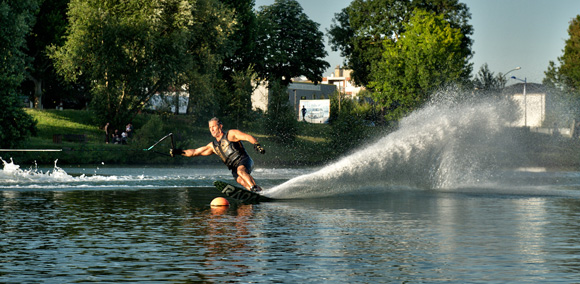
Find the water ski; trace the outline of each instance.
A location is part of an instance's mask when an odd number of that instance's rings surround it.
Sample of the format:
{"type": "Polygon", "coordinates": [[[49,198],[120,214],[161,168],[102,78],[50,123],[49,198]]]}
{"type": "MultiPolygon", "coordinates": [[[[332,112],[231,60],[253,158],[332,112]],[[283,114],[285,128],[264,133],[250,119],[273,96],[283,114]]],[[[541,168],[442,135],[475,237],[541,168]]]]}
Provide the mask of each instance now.
{"type": "Polygon", "coordinates": [[[232,185],[222,181],[215,181],[214,186],[221,192],[227,196],[234,199],[248,204],[268,201],[272,201],[274,199],[259,194],[245,189],[237,186],[232,185]]]}

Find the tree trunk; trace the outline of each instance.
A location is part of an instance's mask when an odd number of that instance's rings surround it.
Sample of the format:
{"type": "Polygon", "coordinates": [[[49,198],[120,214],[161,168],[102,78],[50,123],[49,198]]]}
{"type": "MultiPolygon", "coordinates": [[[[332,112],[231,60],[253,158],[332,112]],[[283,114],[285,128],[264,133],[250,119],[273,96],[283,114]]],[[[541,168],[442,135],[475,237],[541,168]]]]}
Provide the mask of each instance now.
{"type": "Polygon", "coordinates": [[[181,89],[176,89],[174,100],[175,110],[174,114],[177,115],[179,114],[180,100],[181,89]]]}
{"type": "Polygon", "coordinates": [[[43,109],[42,100],[42,94],[43,96],[42,87],[42,79],[31,78],[34,84],[34,108],[37,109],[43,109]]]}

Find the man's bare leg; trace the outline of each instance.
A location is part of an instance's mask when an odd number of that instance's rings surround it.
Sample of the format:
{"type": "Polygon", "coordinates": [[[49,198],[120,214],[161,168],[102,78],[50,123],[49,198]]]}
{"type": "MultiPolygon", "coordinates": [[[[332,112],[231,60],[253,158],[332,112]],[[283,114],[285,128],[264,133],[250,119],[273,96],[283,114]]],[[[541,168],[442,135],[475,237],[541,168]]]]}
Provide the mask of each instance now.
{"type": "MultiPolygon", "coordinates": [[[[254,186],[256,186],[256,183],[252,176],[247,172],[246,167],[242,165],[237,168],[237,173],[238,175],[237,182],[247,189],[251,191],[254,186]]],[[[261,188],[259,188],[259,191],[261,191],[261,188]]]]}

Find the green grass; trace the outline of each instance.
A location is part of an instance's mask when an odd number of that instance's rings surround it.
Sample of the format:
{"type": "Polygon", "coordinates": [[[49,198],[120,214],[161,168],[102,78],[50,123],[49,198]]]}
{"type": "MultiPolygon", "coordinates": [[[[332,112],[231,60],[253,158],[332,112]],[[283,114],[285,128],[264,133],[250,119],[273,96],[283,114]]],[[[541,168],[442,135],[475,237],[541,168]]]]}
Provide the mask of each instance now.
{"type": "MultiPolygon", "coordinates": [[[[18,165],[42,164],[51,165],[58,159],[58,165],[107,164],[120,164],[131,165],[154,164],[180,165],[189,164],[222,164],[216,156],[189,158],[180,157],[173,158],[150,151],[143,151],[168,133],[173,132],[177,148],[191,149],[205,145],[213,139],[209,132],[206,121],[195,121],[191,115],[163,115],[139,114],[133,121],[136,133],[129,145],[104,144],[104,131],[94,122],[95,118],[90,111],[78,110],[39,110],[27,109],[26,111],[37,121],[38,135],[29,139],[17,147],[24,149],[62,149],[62,152],[1,152],[0,155],[5,161],[12,157],[18,165]],[[71,142],[53,143],[54,134],[86,134],[88,142],[84,143],[71,142]]],[[[258,166],[291,166],[320,165],[333,160],[343,154],[337,151],[330,142],[332,126],[324,124],[299,123],[299,134],[294,142],[281,144],[265,133],[260,123],[255,122],[240,128],[256,137],[267,151],[265,155],[258,154],[246,143],[247,149],[258,166]]],[[[526,132],[522,132],[525,141],[529,142],[523,151],[528,159],[516,162],[526,166],[567,167],[580,167],[580,140],[562,139],[558,140],[542,134],[526,132]]],[[[156,146],[153,150],[167,154],[170,147],[169,139],[156,146]]],[[[373,131],[382,131],[378,127],[373,131]]]]}
{"type": "MultiPolygon", "coordinates": [[[[82,110],[45,110],[25,109],[37,121],[38,135],[27,140],[18,147],[25,149],[63,149],[63,152],[10,152],[2,153],[4,159],[13,158],[18,164],[52,164],[57,158],[59,165],[70,164],[221,164],[216,156],[189,158],[172,158],[150,151],[143,151],[169,132],[174,133],[175,147],[190,149],[205,145],[213,139],[209,132],[206,121],[197,121],[190,115],[163,115],[141,114],[134,119],[135,135],[128,145],[105,144],[102,126],[96,125],[93,112],[82,110]],[[87,143],[71,142],[53,143],[53,136],[61,134],[84,134],[87,138],[87,143]]],[[[265,155],[259,155],[246,143],[247,149],[257,165],[267,166],[319,165],[339,155],[327,147],[329,134],[331,127],[327,125],[301,123],[297,139],[292,143],[280,144],[264,132],[259,123],[253,123],[241,130],[257,137],[267,151],[265,155]]],[[[153,150],[168,154],[170,146],[168,139],[158,145],[153,150]]]]}
{"type": "MultiPolygon", "coordinates": [[[[32,164],[53,164],[57,158],[59,165],[104,164],[125,164],[129,165],[154,164],[171,164],[175,165],[194,164],[222,164],[216,156],[189,158],[179,157],[173,158],[150,151],[143,151],[168,133],[174,133],[175,147],[189,149],[205,145],[213,139],[209,133],[206,121],[197,121],[190,115],[163,115],[139,114],[133,121],[137,133],[128,145],[104,144],[104,132],[95,122],[94,116],[90,111],[78,110],[39,110],[27,109],[26,111],[37,121],[38,135],[29,139],[17,147],[24,149],[63,149],[63,152],[1,152],[1,156],[5,161],[12,157],[16,163],[21,165],[32,164]],[[84,143],[71,142],[53,143],[54,134],[85,134],[88,141],[84,143]]],[[[266,149],[266,155],[257,154],[246,142],[247,149],[258,166],[291,166],[320,165],[335,159],[343,154],[331,145],[329,137],[333,131],[331,125],[299,123],[299,134],[294,142],[281,144],[265,133],[259,122],[254,122],[240,129],[255,136],[266,149]]],[[[580,166],[580,140],[561,139],[557,140],[543,134],[524,132],[528,146],[524,150],[529,160],[522,162],[527,166],[544,166],[551,167],[580,166]]],[[[156,146],[153,150],[167,154],[171,146],[169,139],[156,146]]],[[[373,131],[382,131],[378,127],[373,131]]]]}
{"type": "Polygon", "coordinates": [[[84,134],[88,136],[92,139],[96,139],[97,136],[102,133],[94,123],[93,114],[87,111],[65,110],[61,111],[53,110],[44,110],[26,109],[26,112],[32,116],[37,120],[38,136],[42,138],[48,138],[52,139],[52,136],[56,134],[84,134]]]}

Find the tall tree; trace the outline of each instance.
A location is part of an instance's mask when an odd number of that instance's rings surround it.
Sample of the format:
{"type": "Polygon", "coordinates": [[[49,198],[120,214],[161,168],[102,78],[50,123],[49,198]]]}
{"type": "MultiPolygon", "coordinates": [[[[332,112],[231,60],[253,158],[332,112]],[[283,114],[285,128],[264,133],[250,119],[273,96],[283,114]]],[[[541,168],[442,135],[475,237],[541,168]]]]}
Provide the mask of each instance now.
{"type": "Polygon", "coordinates": [[[557,100],[561,100],[561,104],[569,109],[572,116],[578,119],[578,114],[580,111],[580,15],[577,15],[570,23],[568,30],[569,37],[566,41],[562,56],[558,57],[558,64],[550,60],[547,71],[544,72],[546,75],[542,83],[547,86],[557,91],[562,95],[553,98],[557,100]]]}
{"type": "Polygon", "coordinates": [[[28,68],[27,79],[31,81],[33,86],[32,99],[34,103],[34,107],[41,109],[43,106],[43,95],[46,84],[53,88],[58,88],[61,93],[65,91],[65,86],[62,85],[55,73],[52,62],[47,53],[47,48],[51,45],[62,45],[67,24],[66,15],[66,10],[69,0],[44,0],[40,7],[40,11],[33,27],[32,31],[27,37],[28,53],[33,60],[31,68],[28,68]]]}
{"type": "Polygon", "coordinates": [[[89,0],[72,0],[69,6],[69,18],[70,24],[65,44],[61,47],[54,48],[52,55],[60,73],[70,80],[75,80],[82,74],[91,82],[92,104],[102,121],[109,121],[116,124],[124,124],[146,105],[150,98],[157,93],[166,91],[174,87],[192,83],[192,74],[205,73],[200,63],[208,60],[205,56],[207,50],[215,45],[214,33],[224,33],[232,23],[215,8],[209,12],[202,10],[215,0],[173,0],[161,1],[145,0],[111,1],[89,0]],[[213,19],[221,19],[222,25],[204,26],[207,20],[201,17],[210,14],[213,19]]]}
{"type": "Polygon", "coordinates": [[[234,54],[236,47],[228,44],[228,38],[232,33],[236,24],[233,11],[224,4],[216,0],[196,0],[194,9],[192,10],[194,20],[190,28],[188,44],[188,54],[190,54],[192,62],[186,73],[187,83],[189,90],[189,96],[188,113],[194,114],[201,119],[208,119],[218,114],[220,110],[220,91],[227,89],[220,75],[220,68],[225,57],[234,54]]]}
{"type": "Polygon", "coordinates": [[[227,7],[233,11],[235,22],[232,33],[228,36],[226,45],[230,47],[229,51],[225,56],[220,69],[220,78],[224,81],[223,88],[219,90],[219,102],[220,108],[219,115],[225,117],[235,117],[235,124],[248,120],[251,112],[251,96],[254,89],[251,84],[251,81],[254,77],[253,60],[254,62],[254,48],[257,28],[256,15],[253,9],[255,4],[254,0],[219,0],[227,7]]]}
{"type": "Polygon", "coordinates": [[[234,74],[234,72],[245,72],[252,65],[255,46],[257,22],[256,21],[256,15],[253,10],[255,4],[255,0],[220,0],[227,8],[233,12],[232,17],[235,19],[231,34],[227,38],[227,44],[230,50],[225,56],[221,67],[224,79],[229,80],[234,74]]]}
{"type": "Polygon", "coordinates": [[[250,65],[246,71],[237,71],[232,75],[231,86],[232,92],[227,96],[228,100],[223,106],[227,110],[223,114],[232,119],[236,128],[242,127],[241,123],[249,121],[252,108],[251,96],[254,89],[253,84],[255,77],[255,73],[250,65]]]}
{"type": "Polygon", "coordinates": [[[545,76],[543,80],[542,84],[553,89],[563,91],[567,89],[565,85],[565,81],[559,71],[559,67],[553,62],[555,61],[549,61],[548,69],[544,72],[545,76]]]}
{"type": "Polygon", "coordinates": [[[494,73],[490,71],[487,63],[481,67],[479,71],[476,75],[473,80],[473,86],[476,93],[479,94],[488,96],[491,95],[499,95],[505,83],[505,82],[501,73],[494,77],[494,73]]]}
{"type": "Polygon", "coordinates": [[[319,24],[309,19],[298,2],[294,0],[276,0],[274,4],[261,7],[257,13],[258,27],[257,39],[255,47],[255,69],[259,78],[272,82],[277,81],[282,81],[284,85],[288,85],[294,77],[302,75],[317,83],[321,81],[323,72],[331,65],[323,59],[327,54],[324,48],[323,34],[319,29],[319,24]]]}
{"type": "Polygon", "coordinates": [[[566,41],[562,56],[558,57],[559,66],[550,60],[548,69],[545,73],[546,76],[543,83],[561,90],[577,100],[580,100],[580,14],[570,22],[568,30],[569,37],[566,41]]]}
{"type": "Polygon", "coordinates": [[[472,52],[462,47],[463,34],[459,28],[453,28],[443,15],[438,15],[433,12],[416,9],[409,22],[404,24],[405,32],[401,33],[396,41],[387,40],[383,42],[385,50],[381,61],[376,64],[371,77],[370,86],[376,90],[373,95],[376,102],[386,110],[388,119],[398,119],[422,105],[434,90],[451,83],[468,80],[471,72],[471,65],[468,61],[472,52]]]}
{"type": "Polygon", "coordinates": [[[268,110],[265,116],[265,122],[266,132],[273,137],[275,142],[282,143],[288,143],[294,141],[298,133],[298,122],[296,119],[294,110],[288,100],[288,87],[278,80],[279,81],[273,81],[269,83],[269,93],[268,110]]]}
{"type": "Polygon", "coordinates": [[[24,51],[26,43],[25,38],[34,22],[34,17],[38,10],[38,1],[34,0],[7,0],[0,2],[0,40],[2,43],[0,46],[0,147],[7,148],[11,148],[15,147],[22,141],[35,132],[35,127],[36,123],[22,108],[22,102],[19,98],[17,91],[25,76],[25,69],[29,60],[24,51]]]}
{"type": "Polygon", "coordinates": [[[353,70],[352,76],[356,83],[367,86],[371,79],[371,72],[382,59],[384,48],[383,41],[396,41],[405,30],[405,25],[410,19],[414,10],[419,9],[434,12],[443,16],[450,24],[452,28],[458,28],[464,36],[461,43],[463,49],[471,49],[472,41],[469,36],[473,33],[472,27],[468,22],[471,16],[466,5],[456,0],[441,0],[437,1],[423,0],[353,0],[351,4],[336,15],[331,28],[328,32],[332,50],[340,51],[345,60],[345,66],[353,70]]]}

